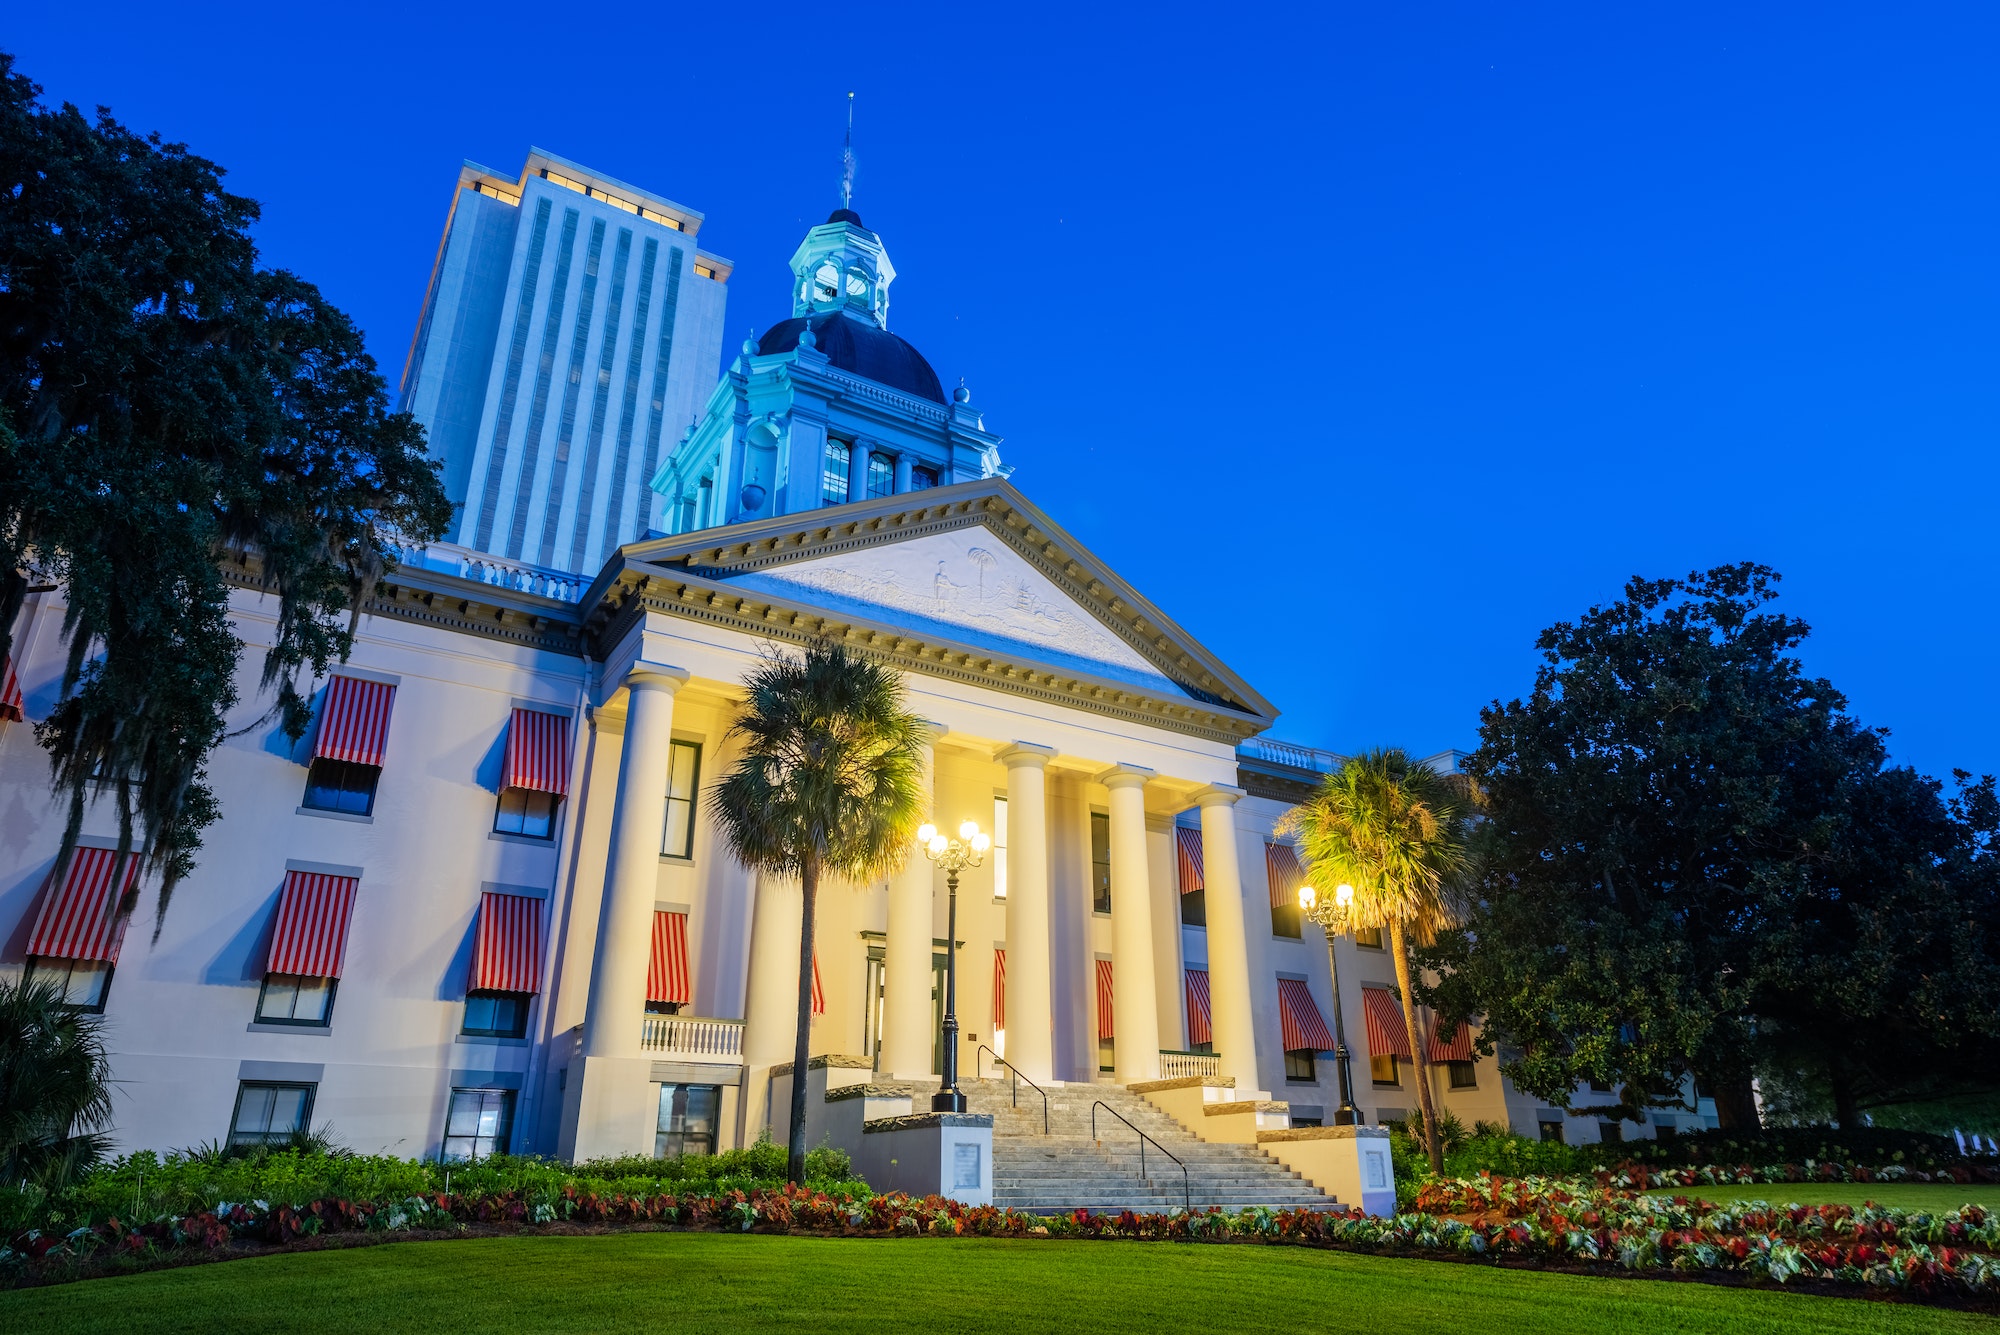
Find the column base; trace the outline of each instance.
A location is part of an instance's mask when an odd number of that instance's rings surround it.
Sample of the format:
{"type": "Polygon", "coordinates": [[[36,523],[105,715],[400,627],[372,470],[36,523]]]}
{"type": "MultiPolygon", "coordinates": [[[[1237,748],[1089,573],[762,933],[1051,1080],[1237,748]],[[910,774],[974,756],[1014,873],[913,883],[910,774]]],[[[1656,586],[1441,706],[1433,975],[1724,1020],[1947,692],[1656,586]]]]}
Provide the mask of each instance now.
{"type": "Polygon", "coordinates": [[[559,1146],[559,1156],[574,1163],[597,1158],[653,1155],[659,1113],[651,1087],[651,1062],[650,1058],[582,1057],[571,1064],[566,1087],[563,1123],[565,1143],[559,1146]]]}

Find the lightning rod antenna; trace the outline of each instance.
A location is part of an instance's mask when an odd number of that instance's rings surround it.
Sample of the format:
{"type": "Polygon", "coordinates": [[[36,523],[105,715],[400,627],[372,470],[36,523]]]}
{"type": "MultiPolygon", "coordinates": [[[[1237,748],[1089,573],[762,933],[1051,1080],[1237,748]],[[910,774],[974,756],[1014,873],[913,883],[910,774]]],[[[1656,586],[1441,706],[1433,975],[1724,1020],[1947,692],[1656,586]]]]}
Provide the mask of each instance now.
{"type": "Polygon", "coordinates": [[[851,209],[852,190],[855,171],[855,159],[852,140],[854,92],[850,90],[847,95],[847,128],[842,157],[841,206],[843,210],[851,209]]]}

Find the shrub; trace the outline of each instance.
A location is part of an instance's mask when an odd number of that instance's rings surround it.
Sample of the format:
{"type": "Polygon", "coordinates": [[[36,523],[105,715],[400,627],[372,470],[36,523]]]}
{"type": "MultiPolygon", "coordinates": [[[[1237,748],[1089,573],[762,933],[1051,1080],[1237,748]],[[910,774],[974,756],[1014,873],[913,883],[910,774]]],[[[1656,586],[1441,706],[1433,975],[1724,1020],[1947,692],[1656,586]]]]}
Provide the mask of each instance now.
{"type": "Polygon", "coordinates": [[[1579,1148],[1590,1165],[1609,1168],[1628,1161],[1656,1167],[1681,1166],[1831,1162],[1857,1162],[1880,1167],[1894,1164],[1929,1171],[1964,1161],[1954,1140],[1947,1136],[1884,1128],[1862,1128],[1851,1131],[1809,1126],[1766,1129],[1752,1134],[1734,1129],[1715,1129],[1658,1140],[1642,1140],[1579,1148]]]}

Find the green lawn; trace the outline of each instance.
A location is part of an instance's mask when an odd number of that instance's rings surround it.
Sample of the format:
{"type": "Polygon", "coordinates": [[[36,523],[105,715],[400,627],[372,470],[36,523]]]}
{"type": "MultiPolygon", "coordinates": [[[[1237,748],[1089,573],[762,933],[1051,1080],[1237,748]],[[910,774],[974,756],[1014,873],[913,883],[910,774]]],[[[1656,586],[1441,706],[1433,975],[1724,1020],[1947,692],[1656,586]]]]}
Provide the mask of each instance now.
{"type": "Polygon", "coordinates": [[[1515,1335],[1795,1332],[1823,1335],[1995,1331],[1993,1319],[1927,1308],[1692,1284],[1501,1271],[1491,1267],[1373,1258],[1281,1247],[993,1240],[824,1239],[705,1234],[625,1234],[594,1237],[516,1237],[400,1244],[270,1257],[0,1294],[0,1330],[56,1335],[87,1332],[211,1335],[236,1330],[674,1331],[961,1332],[1307,1331],[1337,1330],[1382,1335],[1499,1330],[1515,1335]]]}
{"type": "Polygon", "coordinates": [[[1991,1186],[1917,1183],[1879,1183],[1871,1184],[1765,1184],[1745,1186],[1708,1186],[1656,1189],[1646,1194],[1658,1196],[1686,1195],[1719,1202],[1757,1200],[1778,1203],[1810,1204],[1843,1203],[1859,1206],[1866,1201],[1904,1209],[1937,1211],[1952,1210],[1973,1202],[1984,1206],[2000,1205],[2000,1189],[1991,1186]]]}

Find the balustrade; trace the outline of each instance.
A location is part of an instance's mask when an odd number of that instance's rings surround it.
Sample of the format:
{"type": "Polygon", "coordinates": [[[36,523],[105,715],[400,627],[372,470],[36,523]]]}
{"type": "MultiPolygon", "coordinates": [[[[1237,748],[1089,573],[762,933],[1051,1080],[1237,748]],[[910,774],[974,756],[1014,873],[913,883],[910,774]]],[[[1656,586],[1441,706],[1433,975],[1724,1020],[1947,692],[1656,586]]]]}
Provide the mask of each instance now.
{"type": "Polygon", "coordinates": [[[744,1021],[648,1013],[644,1016],[640,1047],[647,1053],[741,1061],[744,1021]]]}
{"type": "Polygon", "coordinates": [[[1196,1077],[1212,1077],[1220,1074],[1220,1057],[1216,1054],[1160,1050],[1160,1079],[1178,1079],[1196,1077]]]}

